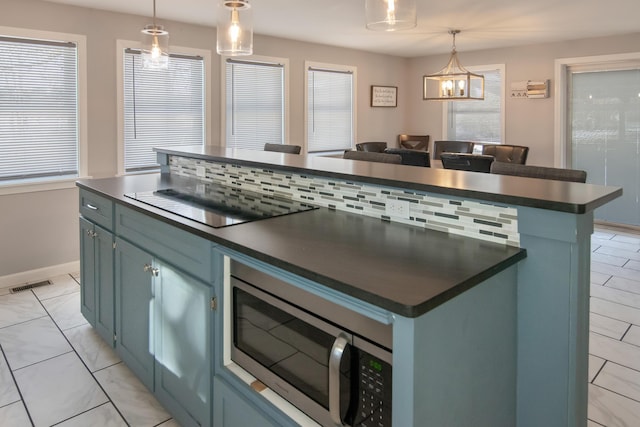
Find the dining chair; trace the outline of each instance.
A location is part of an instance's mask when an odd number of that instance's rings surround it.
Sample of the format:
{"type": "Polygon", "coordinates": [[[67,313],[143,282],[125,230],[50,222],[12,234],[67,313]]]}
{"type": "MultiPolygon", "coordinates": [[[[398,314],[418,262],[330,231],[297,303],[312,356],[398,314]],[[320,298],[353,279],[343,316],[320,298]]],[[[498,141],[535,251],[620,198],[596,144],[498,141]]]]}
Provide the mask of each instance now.
{"type": "Polygon", "coordinates": [[[491,169],[491,166],[494,161],[494,157],[489,155],[465,153],[458,153],[445,152],[441,153],[442,168],[478,172],[489,173],[491,169]]]}
{"type": "Polygon", "coordinates": [[[482,150],[482,154],[495,156],[495,161],[502,162],[520,164],[525,164],[528,157],[529,147],[516,145],[502,144],[484,144],[482,150]]]}
{"type": "Polygon", "coordinates": [[[294,154],[300,154],[301,150],[301,146],[297,145],[278,144],[272,143],[266,143],[264,147],[264,151],[268,151],[285,153],[294,154]]]}
{"type": "Polygon", "coordinates": [[[399,134],[398,137],[398,146],[401,148],[416,150],[421,150],[428,151],[430,136],[428,135],[415,135],[399,134]]]}
{"type": "Polygon", "coordinates": [[[366,161],[375,162],[397,164],[402,164],[402,157],[398,154],[391,154],[375,152],[357,151],[345,151],[343,157],[344,159],[353,160],[362,160],[366,161]]]}
{"type": "Polygon", "coordinates": [[[417,149],[395,148],[387,148],[383,153],[392,154],[396,154],[400,155],[402,159],[401,163],[404,165],[419,166],[426,167],[430,167],[430,155],[428,151],[419,150],[417,149]]]}
{"type": "Polygon", "coordinates": [[[467,141],[459,141],[444,140],[440,141],[434,141],[434,147],[433,160],[439,160],[441,155],[443,152],[456,153],[472,153],[473,151],[474,143],[467,141]]]}
{"type": "Polygon", "coordinates": [[[362,142],[356,144],[356,150],[359,151],[372,152],[376,152],[383,153],[384,151],[387,147],[387,143],[385,142],[362,142]]]}
{"type": "Polygon", "coordinates": [[[512,163],[500,162],[496,161],[491,166],[491,174],[497,174],[515,176],[537,178],[553,180],[576,182],[586,183],[587,172],[583,170],[535,166],[524,165],[512,163]]]}

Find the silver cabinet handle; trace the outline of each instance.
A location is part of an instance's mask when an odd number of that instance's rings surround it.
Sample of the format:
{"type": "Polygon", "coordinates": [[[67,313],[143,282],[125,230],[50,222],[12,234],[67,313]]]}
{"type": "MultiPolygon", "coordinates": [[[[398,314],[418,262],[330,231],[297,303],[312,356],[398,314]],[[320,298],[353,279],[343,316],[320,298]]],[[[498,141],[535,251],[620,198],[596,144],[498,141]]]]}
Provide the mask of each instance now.
{"type": "Polygon", "coordinates": [[[86,233],[89,237],[94,238],[98,236],[98,234],[94,231],[89,229],[85,231],[87,232],[86,233]]]}
{"type": "Polygon", "coordinates": [[[143,269],[144,272],[150,272],[152,268],[153,267],[149,264],[144,264],[143,269]]]}
{"type": "Polygon", "coordinates": [[[343,426],[341,418],[340,399],[340,367],[345,348],[349,342],[348,338],[341,333],[334,341],[329,358],[329,406],[330,416],[333,422],[338,426],[343,426]]]}
{"type": "Polygon", "coordinates": [[[91,204],[87,203],[86,206],[89,209],[94,210],[98,210],[99,208],[91,204]]]}
{"type": "Polygon", "coordinates": [[[151,268],[151,270],[150,270],[152,275],[156,277],[159,275],[159,269],[157,268],[151,268]]]}

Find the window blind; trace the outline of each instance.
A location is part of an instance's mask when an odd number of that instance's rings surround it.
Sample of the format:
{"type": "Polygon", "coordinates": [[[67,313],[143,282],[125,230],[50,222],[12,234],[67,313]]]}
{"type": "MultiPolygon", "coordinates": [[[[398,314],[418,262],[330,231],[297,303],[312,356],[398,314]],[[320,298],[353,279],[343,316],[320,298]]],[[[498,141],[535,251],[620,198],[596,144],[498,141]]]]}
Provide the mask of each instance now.
{"type": "Polygon", "coordinates": [[[226,66],[226,147],[263,150],[265,143],[283,144],[285,139],[284,128],[284,66],[280,64],[260,62],[243,61],[227,59],[226,66]]]}
{"type": "Polygon", "coordinates": [[[171,55],[169,68],[165,70],[151,70],[142,68],[140,51],[127,49],[124,53],[124,158],[126,172],[131,172],[158,168],[156,154],[152,149],[156,147],[172,147],[204,143],[205,136],[204,63],[201,57],[178,55],[171,55]]]}
{"type": "Polygon", "coordinates": [[[308,152],[315,152],[351,149],[353,140],[353,74],[349,72],[308,68],[308,105],[307,130],[308,152]]]}
{"type": "Polygon", "coordinates": [[[499,70],[489,70],[478,72],[485,77],[485,99],[481,101],[459,101],[449,102],[447,140],[461,140],[483,142],[502,143],[501,131],[502,127],[501,105],[502,101],[502,77],[499,70]]]}
{"type": "Polygon", "coordinates": [[[78,176],[77,49],[74,43],[0,37],[0,182],[51,177],[78,176]]]}

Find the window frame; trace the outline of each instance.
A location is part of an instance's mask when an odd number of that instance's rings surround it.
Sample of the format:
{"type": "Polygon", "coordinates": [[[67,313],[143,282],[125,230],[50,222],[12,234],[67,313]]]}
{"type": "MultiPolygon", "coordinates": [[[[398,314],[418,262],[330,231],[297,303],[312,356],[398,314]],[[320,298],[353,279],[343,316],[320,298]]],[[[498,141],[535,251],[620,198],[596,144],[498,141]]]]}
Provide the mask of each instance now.
{"type": "Polygon", "coordinates": [[[51,177],[0,184],[0,195],[14,194],[74,188],[76,180],[87,178],[88,168],[88,132],[87,119],[88,115],[87,92],[87,47],[86,36],[78,34],[46,31],[0,26],[0,34],[9,37],[42,40],[56,40],[72,42],[76,44],[77,54],[77,122],[78,150],[77,154],[78,168],[78,176],[61,178],[51,177]]]}
{"type": "MultiPolygon", "coordinates": [[[[284,58],[259,55],[242,56],[242,61],[251,62],[275,64],[282,64],[284,74],[283,89],[284,112],[283,137],[284,144],[290,144],[290,124],[289,79],[289,58],[284,58]]],[[[222,148],[227,147],[227,113],[227,97],[226,84],[227,86],[226,71],[227,59],[235,59],[234,57],[223,55],[220,56],[220,140],[222,148]]]]}
{"type": "Polygon", "coordinates": [[[309,126],[308,120],[309,108],[309,95],[308,91],[309,69],[311,68],[324,69],[339,72],[346,72],[351,73],[353,77],[352,86],[352,134],[351,149],[355,149],[355,144],[357,140],[357,92],[357,66],[309,61],[305,61],[304,66],[304,150],[310,155],[323,156],[335,154],[342,154],[344,150],[323,151],[309,152],[308,128],[309,126]]]}
{"type": "MultiPolygon", "coordinates": [[[[137,41],[121,40],[116,40],[117,95],[117,176],[157,173],[157,170],[148,170],[137,172],[126,172],[125,166],[124,109],[124,61],[125,49],[141,50],[142,46],[141,42],[137,41]]],[[[170,46],[168,51],[178,54],[189,56],[199,56],[203,58],[204,72],[204,80],[203,84],[205,109],[204,114],[204,139],[203,146],[211,145],[211,92],[210,87],[211,77],[211,59],[212,55],[210,50],[176,46],[170,46]]]]}
{"type": "MultiPolygon", "coordinates": [[[[500,71],[501,83],[500,128],[500,135],[501,141],[497,142],[476,141],[478,146],[486,144],[504,144],[506,139],[506,126],[505,122],[506,100],[506,68],[505,64],[490,64],[486,65],[479,65],[466,67],[468,71],[478,74],[489,71],[500,71]]],[[[481,102],[483,101],[468,100],[463,101],[449,101],[443,102],[442,113],[442,139],[447,140],[449,139],[449,102],[481,102]]]]}

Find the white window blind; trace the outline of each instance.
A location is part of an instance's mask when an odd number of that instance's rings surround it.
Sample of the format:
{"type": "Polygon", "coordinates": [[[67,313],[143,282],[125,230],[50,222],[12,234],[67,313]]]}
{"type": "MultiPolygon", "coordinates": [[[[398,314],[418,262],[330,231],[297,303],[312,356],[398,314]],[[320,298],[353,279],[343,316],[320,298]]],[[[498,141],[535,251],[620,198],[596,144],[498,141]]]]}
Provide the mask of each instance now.
{"type": "Polygon", "coordinates": [[[307,107],[307,139],[309,152],[317,152],[350,149],[353,144],[353,72],[321,69],[309,67],[307,77],[308,92],[307,107]]]}
{"type": "Polygon", "coordinates": [[[263,150],[265,143],[283,144],[285,140],[284,129],[285,103],[284,94],[284,68],[282,64],[227,59],[226,64],[226,146],[230,148],[238,148],[263,150]]]}
{"type": "Polygon", "coordinates": [[[174,147],[204,143],[205,135],[204,63],[201,57],[193,56],[171,55],[169,68],[165,70],[151,70],[142,68],[140,51],[125,48],[124,57],[124,153],[125,171],[131,172],[158,168],[156,154],[152,149],[156,147],[174,147]]]}
{"type": "Polygon", "coordinates": [[[502,98],[502,78],[500,70],[476,71],[485,77],[485,99],[481,101],[472,100],[448,102],[448,120],[447,139],[454,140],[502,143],[502,114],[501,110],[502,98]]]}
{"type": "Polygon", "coordinates": [[[74,43],[0,37],[0,183],[27,179],[78,176],[78,106],[77,48],[74,43]]]}

